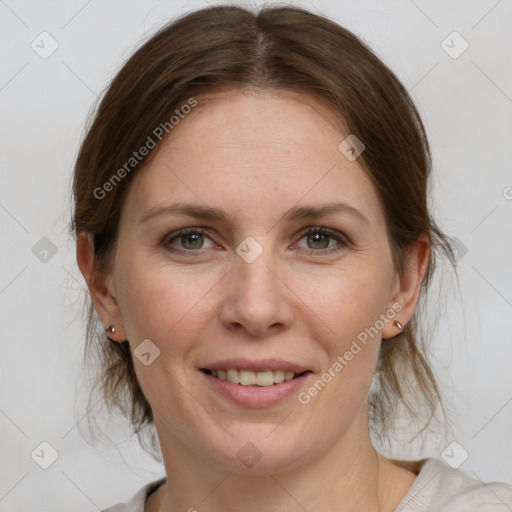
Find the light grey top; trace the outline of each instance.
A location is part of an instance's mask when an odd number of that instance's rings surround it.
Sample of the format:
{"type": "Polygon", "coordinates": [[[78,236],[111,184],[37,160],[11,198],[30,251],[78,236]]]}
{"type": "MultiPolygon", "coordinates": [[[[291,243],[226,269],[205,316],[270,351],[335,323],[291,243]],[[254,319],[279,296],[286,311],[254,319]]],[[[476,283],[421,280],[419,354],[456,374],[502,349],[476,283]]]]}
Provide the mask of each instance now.
{"type": "MultiPolygon", "coordinates": [[[[414,483],[395,510],[395,512],[512,512],[512,484],[500,482],[483,482],[469,476],[461,470],[452,468],[440,460],[433,458],[427,458],[420,471],[414,483]]],[[[104,510],[101,512],[144,512],[144,505],[148,496],[166,482],[166,477],[149,483],[139,490],[128,503],[121,503],[104,510]]]]}

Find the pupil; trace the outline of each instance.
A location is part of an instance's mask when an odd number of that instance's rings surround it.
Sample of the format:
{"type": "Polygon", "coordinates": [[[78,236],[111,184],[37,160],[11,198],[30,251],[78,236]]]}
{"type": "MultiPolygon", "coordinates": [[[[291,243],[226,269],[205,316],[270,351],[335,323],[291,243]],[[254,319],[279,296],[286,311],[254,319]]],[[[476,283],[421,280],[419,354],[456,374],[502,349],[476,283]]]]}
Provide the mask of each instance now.
{"type": "Polygon", "coordinates": [[[199,238],[203,235],[199,234],[187,234],[189,235],[185,235],[185,247],[190,249],[191,248],[196,248],[196,249],[200,248],[202,240],[199,238]],[[199,246],[195,246],[193,242],[198,242],[199,239],[199,246]],[[190,246],[189,241],[192,240],[192,246],[190,246]]]}
{"type": "MultiPolygon", "coordinates": [[[[324,237],[324,243],[326,240],[327,239],[326,235],[322,234],[314,234],[310,236],[314,238],[323,237],[324,237]]],[[[325,243],[324,244],[322,248],[321,246],[322,249],[327,248],[328,244],[328,240],[326,246],[325,243]]],[[[318,241],[313,241],[313,243],[318,243],[318,241]]]]}

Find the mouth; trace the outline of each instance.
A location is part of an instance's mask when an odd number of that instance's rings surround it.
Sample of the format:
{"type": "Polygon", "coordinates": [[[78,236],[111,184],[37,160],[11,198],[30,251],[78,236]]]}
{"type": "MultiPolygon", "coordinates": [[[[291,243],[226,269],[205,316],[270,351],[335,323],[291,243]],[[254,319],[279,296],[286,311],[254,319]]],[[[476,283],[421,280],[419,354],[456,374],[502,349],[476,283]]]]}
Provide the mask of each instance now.
{"type": "Polygon", "coordinates": [[[280,359],[251,360],[242,358],[224,360],[198,367],[199,374],[203,376],[208,392],[227,400],[231,403],[247,408],[262,408],[276,405],[297,395],[302,388],[313,378],[314,373],[306,367],[280,359]]]}
{"type": "Polygon", "coordinates": [[[222,369],[213,369],[201,368],[202,372],[214,378],[242,386],[251,386],[268,387],[273,386],[299,378],[312,372],[308,370],[297,373],[293,371],[279,369],[275,370],[254,371],[243,369],[232,368],[222,369]]]}

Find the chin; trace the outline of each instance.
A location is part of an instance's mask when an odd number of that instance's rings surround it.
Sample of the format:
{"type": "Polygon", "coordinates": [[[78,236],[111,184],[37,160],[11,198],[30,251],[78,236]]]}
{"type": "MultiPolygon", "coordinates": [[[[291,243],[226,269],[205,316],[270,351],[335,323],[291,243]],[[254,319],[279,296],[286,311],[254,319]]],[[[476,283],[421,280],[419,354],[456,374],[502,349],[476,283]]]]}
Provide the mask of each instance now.
{"type": "Polygon", "coordinates": [[[279,431],[279,426],[267,424],[251,425],[244,425],[228,429],[232,436],[225,434],[223,442],[213,441],[210,447],[210,456],[214,463],[219,465],[226,469],[240,474],[263,475],[269,473],[278,473],[290,470],[298,466],[306,455],[305,442],[304,436],[291,437],[290,432],[284,429],[279,431]]]}

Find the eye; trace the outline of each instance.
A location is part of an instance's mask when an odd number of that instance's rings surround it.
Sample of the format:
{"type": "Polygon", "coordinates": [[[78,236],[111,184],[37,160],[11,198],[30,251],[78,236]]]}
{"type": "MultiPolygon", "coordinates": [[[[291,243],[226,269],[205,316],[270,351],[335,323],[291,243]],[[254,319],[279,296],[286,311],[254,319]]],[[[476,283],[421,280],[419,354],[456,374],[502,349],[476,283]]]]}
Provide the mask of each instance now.
{"type": "Polygon", "coordinates": [[[337,231],[324,227],[320,226],[318,227],[311,227],[302,232],[301,241],[304,237],[308,245],[305,249],[314,249],[314,255],[337,252],[349,244],[346,237],[337,231]]]}
{"type": "MultiPolygon", "coordinates": [[[[166,236],[162,242],[166,249],[171,252],[194,253],[192,252],[201,253],[216,246],[204,230],[197,228],[186,228],[170,234],[166,236]],[[205,247],[205,241],[209,241],[210,245],[205,247]]],[[[312,254],[317,255],[333,253],[345,248],[349,243],[346,237],[338,231],[321,226],[317,227],[309,227],[301,233],[301,240],[306,238],[307,247],[299,247],[305,249],[313,249],[312,254]]]]}
{"type": "Polygon", "coordinates": [[[171,251],[184,252],[202,252],[202,250],[213,247],[214,245],[204,231],[196,228],[188,228],[170,234],[166,236],[163,242],[166,248],[171,251]],[[212,245],[209,247],[204,247],[205,240],[210,240],[212,245]],[[178,247],[175,246],[176,243],[178,247]]]}

